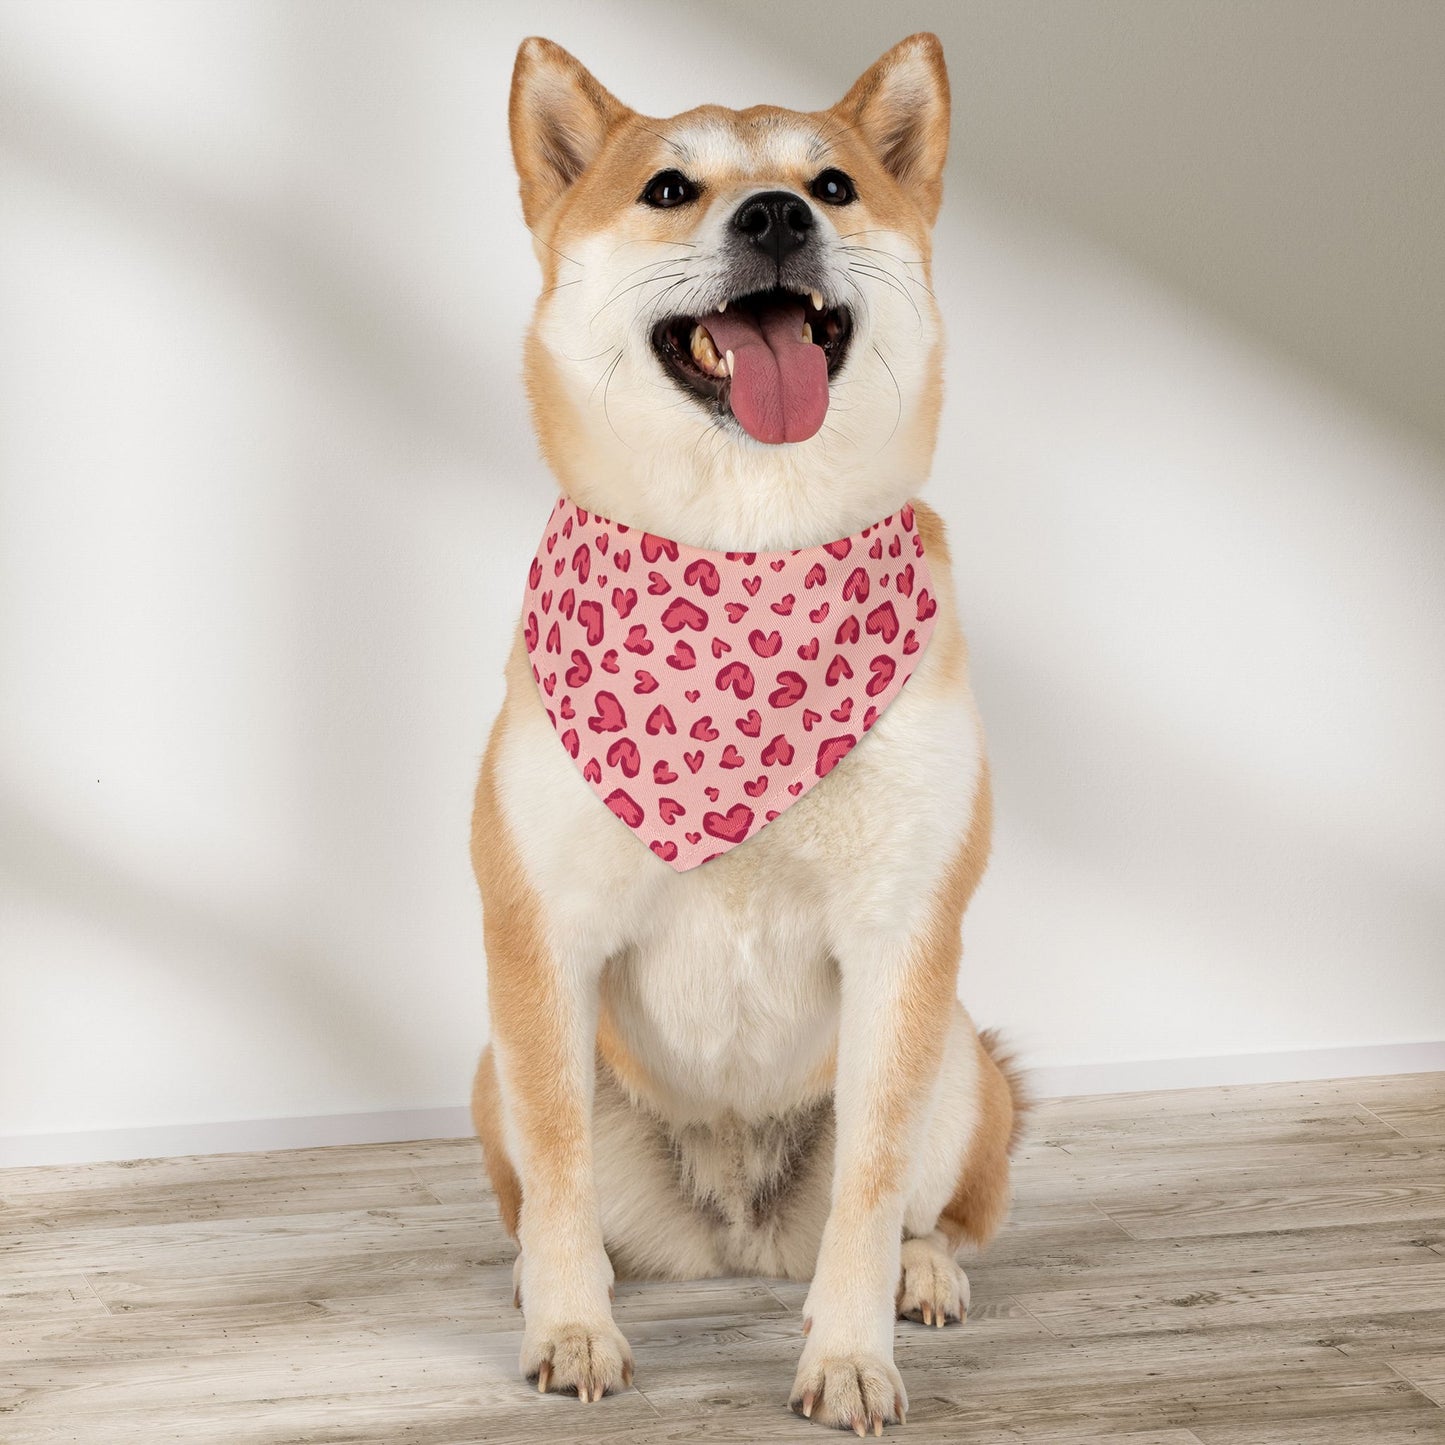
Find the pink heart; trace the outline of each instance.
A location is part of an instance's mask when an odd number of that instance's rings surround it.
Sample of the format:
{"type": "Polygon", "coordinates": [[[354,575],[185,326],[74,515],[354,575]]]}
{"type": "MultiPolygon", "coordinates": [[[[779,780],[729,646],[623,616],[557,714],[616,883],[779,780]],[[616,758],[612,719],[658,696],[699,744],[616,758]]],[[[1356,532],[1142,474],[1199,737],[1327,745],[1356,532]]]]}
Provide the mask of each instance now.
{"type": "Polygon", "coordinates": [[[614,790],[604,801],[607,807],[632,828],[638,828],[644,819],[643,808],[624,790],[619,788],[614,790]]]}
{"type": "Polygon", "coordinates": [[[774,707],[787,707],[800,700],[806,692],[807,684],[804,678],[796,672],[789,670],[784,670],[777,675],[778,686],[769,696],[770,705],[774,707]]]}
{"type": "Polygon", "coordinates": [[[711,812],[704,814],[703,826],[705,833],[729,843],[736,843],[746,836],[756,816],[748,806],[739,802],[729,809],[726,814],[711,812]]]}
{"type": "Polygon", "coordinates": [[[595,732],[609,732],[620,731],[626,724],[625,712],[617,698],[611,693],[604,690],[597,693],[595,700],[596,714],[588,719],[588,727],[595,732]]]}

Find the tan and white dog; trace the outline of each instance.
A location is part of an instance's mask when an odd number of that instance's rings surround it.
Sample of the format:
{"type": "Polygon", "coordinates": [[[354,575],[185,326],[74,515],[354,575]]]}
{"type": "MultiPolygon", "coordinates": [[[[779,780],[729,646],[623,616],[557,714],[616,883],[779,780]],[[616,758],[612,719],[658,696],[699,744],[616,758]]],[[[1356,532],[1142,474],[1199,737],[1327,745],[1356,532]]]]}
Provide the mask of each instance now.
{"type": "MultiPolygon", "coordinates": [[[[516,1294],[526,1316],[521,1368],[538,1386],[592,1400],[631,1382],[633,1359],[609,1307],[614,1276],[681,1278],[743,1273],[811,1279],[791,1405],[817,1421],[862,1432],[904,1419],[907,1395],[893,1361],[894,1320],[962,1321],[970,1293],[956,1255],[997,1232],[1009,1207],[1008,1157],[1021,1109],[1016,1080],[956,999],[961,917],[986,863],[990,833],[989,780],[939,519],[914,503],[939,595],[936,628],[910,682],[833,774],[740,847],[681,873],[658,861],[585,787],[544,712],[520,630],[477,790],[472,847],[484,904],[492,1034],[475,1082],[474,1117],[505,1224],[520,1245],[516,1294]]],[[[805,548],[856,532],[913,499],[929,473],[940,407],[941,327],[930,286],[931,227],[938,213],[949,122],[949,88],[937,38],[920,33],[891,49],[828,112],[702,107],[664,121],[633,113],[553,42],[527,39],[517,55],[509,115],[523,208],[545,279],[526,348],[526,379],[542,449],[567,498],[597,514],[711,550],[805,548]],[[762,436],[766,423],[731,407],[729,365],[702,324],[729,305],[804,318],[827,359],[827,394],[807,440],[762,436]]]]}

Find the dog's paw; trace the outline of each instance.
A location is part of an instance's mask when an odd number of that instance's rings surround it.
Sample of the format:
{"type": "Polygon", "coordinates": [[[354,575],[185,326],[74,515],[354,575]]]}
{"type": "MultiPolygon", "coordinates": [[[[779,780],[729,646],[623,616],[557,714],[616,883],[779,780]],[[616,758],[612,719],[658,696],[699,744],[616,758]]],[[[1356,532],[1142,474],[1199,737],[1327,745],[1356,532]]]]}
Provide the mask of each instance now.
{"type": "Polygon", "coordinates": [[[629,1344],[611,1320],[607,1319],[586,1324],[576,1323],[526,1330],[521,1357],[523,1375],[536,1383],[539,1392],[575,1393],[582,1402],[593,1402],[633,1383],[633,1360],[629,1344]]]}
{"type": "Polygon", "coordinates": [[[819,1423],[841,1429],[851,1429],[860,1437],[870,1432],[881,1436],[885,1424],[904,1423],[908,1401],[900,1376],[891,1359],[879,1354],[842,1352],[832,1355],[806,1348],[791,1393],[790,1404],[794,1411],[819,1423]]]}
{"type": "Polygon", "coordinates": [[[917,1238],[903,1240],[901,1254],[902,1267],[896,1311],[899,1317],[939,1327],[966,1320],[970,1299],[970,1287],[966,1274],[949,1252],[932,1238],[917,1238]]]}

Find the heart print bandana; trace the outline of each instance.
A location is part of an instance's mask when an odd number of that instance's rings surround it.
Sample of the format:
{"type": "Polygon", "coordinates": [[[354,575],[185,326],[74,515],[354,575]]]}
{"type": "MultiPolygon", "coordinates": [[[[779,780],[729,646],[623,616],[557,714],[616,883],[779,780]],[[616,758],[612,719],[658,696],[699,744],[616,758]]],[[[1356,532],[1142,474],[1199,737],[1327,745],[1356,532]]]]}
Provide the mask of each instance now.
{"type": "Polygon", "coordinates": [[[795,551],[723,553],[699,549],[598,517],[563,498],[555,506],[529,573],[524,609],[524,637],[544,707],[563,747],[606,806],[662,860],[682,872],[747,840],[826,776],[869,729],[909,679],[929,640],[938,607],[913,509],[907,506],[851,537],[795,551]]]}

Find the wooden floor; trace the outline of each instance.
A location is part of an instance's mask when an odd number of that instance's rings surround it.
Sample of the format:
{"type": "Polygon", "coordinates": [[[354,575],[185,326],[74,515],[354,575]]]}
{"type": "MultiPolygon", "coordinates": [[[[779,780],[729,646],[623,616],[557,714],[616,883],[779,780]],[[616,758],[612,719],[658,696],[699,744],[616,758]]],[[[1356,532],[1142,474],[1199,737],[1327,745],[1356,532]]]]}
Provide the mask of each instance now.
{"type": "MultiPolygon", "coordinates": [[[[784,1406],[799,1348],[802,1286],[757,1278],[619,1287],[615,1314],[635,1349],[638,1388],[595,1405],[535,1393],[516,1376],[520,1319],[511,1307],[511,1254],[470,1140],[0,1172],[0,1442],[212,1442],[757,1441],[835,1439],[784,1406]]],[[[897,1327],[897,1359],[912,1400],[900,1441],[1054,1445],[1394,1445],[1445,1437],[1445,1074],[1068,1100],[1041,1107],[1018,1167],[1014,1223],[972,1270],[974,1311],[964,1328],[897,1327]]]]}

